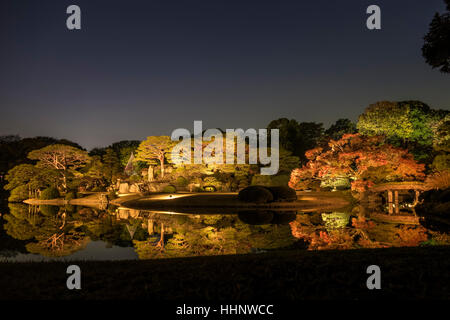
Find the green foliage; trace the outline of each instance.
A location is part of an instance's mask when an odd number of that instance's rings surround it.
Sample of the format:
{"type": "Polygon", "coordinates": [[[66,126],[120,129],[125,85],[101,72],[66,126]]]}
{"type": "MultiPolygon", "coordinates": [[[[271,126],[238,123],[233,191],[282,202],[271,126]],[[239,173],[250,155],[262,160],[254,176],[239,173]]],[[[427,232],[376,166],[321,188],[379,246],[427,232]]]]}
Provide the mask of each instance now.
{"type": "Polygon", "coordinates": [[[216,177],[212,176],[208,176],[203,179],[203,185],[206,186],[212,186],[217,189],[220,189],[222,185],[222,184],[216,177]]]}
{"type": "Polygon", "coordinates": [[[76,170],[85,166],[90,160],[90,158],[86,151],[71,146],[60,144],[53,144],[55,145],[50,145],[41,149],[31,151],[28,155],[28,158],[32,160],[38,160],[37,166],[41,168],[57,170],[60,173],[62,182],[61,184],[64,189],[67,189],[68,179],[77,175],[81,175],[76,170]]]}
{"type": "Polygon", "coordinates": [[[359,116],[357,127],[360,134],[372,136],[375,135],[384,135],[388,137],[395,137],[401,139],[406,139],[410,138],[413,132],[413,126],[409,119],[410,111],[408,108],[404,108],[396,102],[382,101],[371,105],[367,108],[363,114],[359,116]]]}
{"type": "Polygon", "coordinates": [[[34,165],[28,164],[21,164],[9,170],[7,176],[6,174],[6,179],[9,183],[3,187],[7,190],[11,190],[16,188],[20,186],[28,184],[36,175],[38,170],[36,169],[34,165]]]}
{"type": "Polygon", "coordinates": [[[325,135],[334,140],[338,140],[341,139],[344,134],[353,134],[357,132],[356,125],[355,123],[348,119],[338,119],[334,124],[330,126],[330,128],[325,131],[325,135]]]}
{"type": "Polygon", "coordinates": [[[385,136],[387,140],[390,144],[408,149],[414,156],[416,160],[426,163],[431,163],[433,154],[432,150],[435,137],[435,131],[442,118],[446,116],[450,112],[443,110],[434,110],[424,103],[419,101],[402,101],[398,102],[382,101],[369,106],[359,118],[357,126],[359,133],[368,136],[380,135],[385,136]]]}
{"type": "Polygon", "coordinates": [[[135,183],[141,182],[142,181],[142,177],[141,176],[137,174],[133,174],[130,178],[130,182],[135,183]]]}
{"type": "Polygon", "coordinates": [[[27,185],[21,185],[23,186],[19,186],[11,190],[10,195],[8,199],[9,202],[21,202],[29,198],[29,190],[27,185]]]}
{"type": "Polygon", "coordinates": [[[175,193],[177,190],[175,186],[171,185],[168,185],[164,187],[162,191],[162,192],[167,193],[175,193]]]}
{"type": "Polygon", "coordinates": [[[434,159],[432,165],[433,170],[438,171],[450,170],[450,154],[439,154],[441,155],[437,155],[434,159]]]}
{"type": "Polygon", "coordinates": [[[290,180],[290,175],[284,174],[286,175],[276,175],[272,176],[268,175],[258,175],[260,174],[252,176],[251,185],[272,186],[288,186],[289,178],[290,180]]]}
{"type": "Polygon", "coordinates": [[[334,212],[332,213],[322,213],[322,219],[324,222],[325,226],[327,230],[338,229],[339,229],[343,228],[349,224],[350,218],[350,214],[348,213],[334,212]]]}
{"type": "Polygon", "coordinates": [[[56,199],[60,197],[60,195],[58,189],[54,187],[49,187],[41,192],[40,199],[43,200],[47,200],[56,199]]]}
{"type": "Polygon", "coordinates": [[[188,180],[182,176],[179,176],[175,181],[175,185],[180,187],[184,187],[188,185],[188,180]]]}
{"type": "Polygon", "coordinates": [[[239,200],[245,202],[265,203],[272,202],[274,199],[272,192],[269,191],[266,187],[262,186],[250,186],[246,188],[245,188],[239,192],[238,197],[239,200]]]}
{"type": "Polygon", "coordinates": [[[284,118],[280,118],[269,123],[267,129],[278,129],[280,138],[280,146],[284,149],[291,152],[294,156],[299,157],[301,161],[306,161],[305,152],[306,151],[315,147],[320,143],[324,133],[323,125],[311,122],[306,122],[298,123],[296,120],[284,118]]]}
{"type": "Polygon", "coordinates": [[[104,165],[105,169],[104,169],[107,179],[111,182],[113,182],[118,174],[120,173],[121,169],[121,163],[119,158],[116,152],[111,148],[107,148],[102,158],[104,165]]]}
{"type": "Polygon", "coordinates": [[[446,0],[447,6],[447,12],[443,14],[436,13],[430,24],[428,32],[424,38],[424,44],[422,48],[422,54],[428,64],[433,68],[437,68],[444,73],[450,73],[450,45],[449,47],[450,39],[450,5],[448,0],[446,0]]]}
{"type": "Polygon", "coordinates": [[[290,174],[291,171],[296,168],[299,167],[300,163],[300,158],[291,154],[293,153],[289,151],[284,149],[285,148],[280,148],[279,151],[279,170],[277,174],[278,175],[286,175],[290,174]]]}
{"type": "Polygon", "coordinates": [[[136,160],[145,162],[153,165],[156,161],[160,163],[161,177],[164,177],[164,167],[165,161],[169,158],[171,150],[175,143],[171,139],[169,136],[150,136],[145,140],[141,142],[137,150],[136,160]]]}
{"type": "MultiPolygon", "coordinates": [[[[351,185],[351,180],[346,177],[334,177],[330,175],[329,177],[325,177],[321,180],[320,185],[321,188],[329,188],[333,190],[343,190],[350,189],[351,185]]],[[[384,169],[381,169],[378,167],[373,169],[378,170],[384,179],[386,177],[386,173],[384,169]]],[[[372,168],[368,169],[371,170],[372,168]]]]}

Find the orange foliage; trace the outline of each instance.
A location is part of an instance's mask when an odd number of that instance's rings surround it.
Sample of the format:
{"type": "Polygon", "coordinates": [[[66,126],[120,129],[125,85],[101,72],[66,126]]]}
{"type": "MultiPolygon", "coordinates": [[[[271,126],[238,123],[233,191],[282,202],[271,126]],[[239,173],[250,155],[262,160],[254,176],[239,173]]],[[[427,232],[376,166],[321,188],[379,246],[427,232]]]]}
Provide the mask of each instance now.
{"type": "Polygon", "coordinates": [[[396,245],[401,246],[414,247],[419,246],[419,244],[428,240],[428,236],[426,233],[426,229],[422,227],[401,226],[396,235],[397,238],[396,245]]]}
{"type": "Polygon", "coordinates": [[[361,191],[375,183],[375,179],[387,181],[403,181],[420,180],[424,178],[424,165],[416,162],[413,157],[407,150],[395,147],[384,142],[384,138],[379,136],[367,137],[363,137],[359,134],[346,134],[339,141],[330,140],[328,149],[317,148],[307,151],[305,154],[309,161],[305,166],[292,171],[289,186],[295,189],[300,189],[305,187],[305,181],[339,178],[345,177],[353,181],[352,186],[353,190],[361,191]],[[379,170],[376,173],[371,175],[371,173],[375,168],[379,170]]]}
{"type": "Polygon", "coordinates": [[[375,223],[372,221],[368,221],[365,219],[366,218],[361,216],[357,218],[352,218],[352,226],[357,229],[366,230],[375,227],[375,223]]]}

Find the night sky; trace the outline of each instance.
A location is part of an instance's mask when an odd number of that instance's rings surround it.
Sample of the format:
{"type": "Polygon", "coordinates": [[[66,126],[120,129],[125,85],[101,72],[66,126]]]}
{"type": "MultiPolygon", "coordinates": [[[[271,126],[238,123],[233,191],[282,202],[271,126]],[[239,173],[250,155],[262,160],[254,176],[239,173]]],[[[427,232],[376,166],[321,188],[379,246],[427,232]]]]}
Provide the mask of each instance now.
{"type": "Polygon", "coordinates": [[[88,149],[126,139],[142,139],[150,135],[169,135],[174,129],[182,127],[193,130],[193,120],[203,120],[204,128],[264,128],[272,120],[282,117],[294,118],[299,121],[323,122],[327,126],[339,118],[356,119],[368,104],[381,100],[420,99],[434,108],[450,109],[450,76],[443,74],[427,65],[421,55],[423,40],[434,13],[444,11],[444,2],[440,0],[415,1],[405,0],[286,1],[244,0],[125,1],[75,0],[68,1],[0,0],[0,134],[18,134],[24,137],[40,135],[71,139],[88,149]],[[80,5],[82,12],[82,31],[69,31],[66,27],[66,7],[71,4],[80,5]],[[380,5],[382,12],[382,30],[372,32],[366,28],[366,7],[371,4],[380,5]]]}

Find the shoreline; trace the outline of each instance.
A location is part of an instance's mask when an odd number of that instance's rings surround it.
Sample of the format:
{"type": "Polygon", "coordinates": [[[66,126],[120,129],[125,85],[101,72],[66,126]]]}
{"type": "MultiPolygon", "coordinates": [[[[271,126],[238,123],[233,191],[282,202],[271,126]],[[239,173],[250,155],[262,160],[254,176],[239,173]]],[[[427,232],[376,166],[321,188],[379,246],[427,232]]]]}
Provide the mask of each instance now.
{"type": "Polygon", "coordinates": [[[298,195],[298,200],[290,202],[252,203],[239,201],[237,197],[237,193],[177,193],[173,194],[156,194],[148,196],[128,196],[112,200],[110,203],[114,205],[130,209],[141,210],[155,210],[162,209],[167,210],[192,209],[225,210],[283,210],[287,211],[291,210],[305,210],[303,211],[322,209],[326,210],[343,208],[347,206],[351,205],[351,201],[339,194],[331,195],[320,193],[310,193],[298,195]]]}
{"type": "MultiPolygon", "coordinates": [[[[302,210],[304,211],[321,209],[326,210],[338,209],[346,207],[353,204],[349,197],[340,193],[324,192],[297,192],[298,200],[289,202],[251,203],[239,201],[237,197],[238,193],[187,193],[156,193],[148,195],[130,194],[108,201],[108,204],[129,209],[142,210],[178,210],[182,208],[191,209],[200,209],[221,210],[225,209],[234,210],[302,210]]],[[[99,193],[83,198],[69,200],[61,199],[44,200],[34,199],[28,199],[22,202],[31,205],[52,205],[59,206],[68,205],[91,206],[98,207],[106,203],[101,198],[99,193]]]]}

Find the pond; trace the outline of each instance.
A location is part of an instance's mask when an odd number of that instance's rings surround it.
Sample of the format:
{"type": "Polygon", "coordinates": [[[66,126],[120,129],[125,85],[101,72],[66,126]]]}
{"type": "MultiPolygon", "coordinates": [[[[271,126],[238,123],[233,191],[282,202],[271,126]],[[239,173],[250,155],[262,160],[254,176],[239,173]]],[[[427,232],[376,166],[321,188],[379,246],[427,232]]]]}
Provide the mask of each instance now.
{"type": "Polygon", "coordinates": [[[275,250],[316,250],[373,248],[450,244],[450,238],[448,234],[426,228],[419,223],[419,218],[410,212],[400,212],[400,215],[388,215],[384,212],[357,206],[346,210],[305,212],[297,211],[241,211],[234,214],[201,214],[177,212],[134,210],[114,207],[103,210],[86,207],[64,206],[32,206],[11,203],[1,211],[0,224],[0,261],[20,262],[58,260],[66,261],[75,260],[126,260],[151,259],[236,254],[255,254],[275,250]]]}

